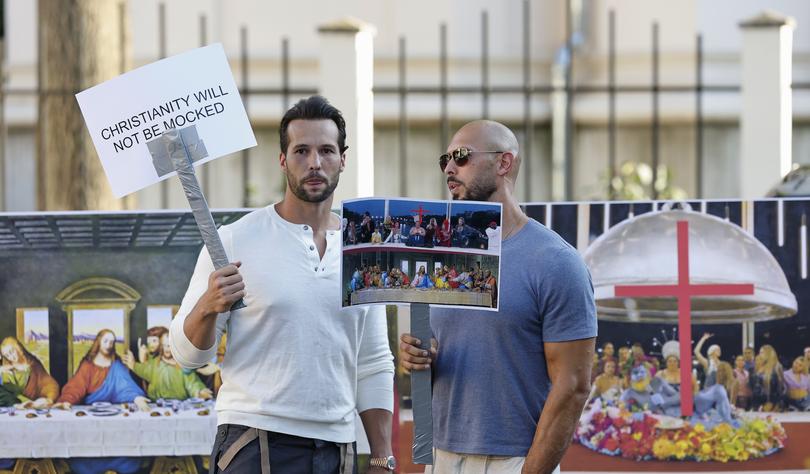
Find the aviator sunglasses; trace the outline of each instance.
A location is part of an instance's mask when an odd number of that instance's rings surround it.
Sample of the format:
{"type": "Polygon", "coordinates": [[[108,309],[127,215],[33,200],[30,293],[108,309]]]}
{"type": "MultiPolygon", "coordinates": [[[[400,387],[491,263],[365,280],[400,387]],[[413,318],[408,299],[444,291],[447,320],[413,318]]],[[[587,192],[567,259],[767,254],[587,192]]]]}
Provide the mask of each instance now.
{"type": "Polygon", "coordinates": [[[496,154],[505,153],[502,151],[481,151],[471,150],[465,147],[459,147],[451,152],[443,154],[439,157],[439,165],[442,172],[444,172],[447,165],[451,159],[455,161],[456,165],[460,167],[466,165],[472,153],[481,153],[496,154]]]}

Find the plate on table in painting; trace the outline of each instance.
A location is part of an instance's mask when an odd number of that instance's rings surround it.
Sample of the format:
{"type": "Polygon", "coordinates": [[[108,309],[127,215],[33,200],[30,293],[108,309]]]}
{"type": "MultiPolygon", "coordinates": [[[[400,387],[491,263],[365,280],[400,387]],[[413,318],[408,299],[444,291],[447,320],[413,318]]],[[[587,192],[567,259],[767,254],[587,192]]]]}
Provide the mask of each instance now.
{"type": "Polygon", "coordinates": [[[93,416],[113,416],[122,413],[123,411],[122,409],[117,407],[110,406],[108,407],[95,407],[88,410],[93,416]]]}

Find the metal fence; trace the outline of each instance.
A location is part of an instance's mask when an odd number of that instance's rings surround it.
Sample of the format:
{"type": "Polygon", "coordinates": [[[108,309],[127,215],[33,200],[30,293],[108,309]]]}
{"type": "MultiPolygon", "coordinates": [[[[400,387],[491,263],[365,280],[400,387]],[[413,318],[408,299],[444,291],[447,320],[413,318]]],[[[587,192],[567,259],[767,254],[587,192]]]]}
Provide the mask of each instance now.
{"type": "MultiPolygon", "coordinates": [[[[614,10],[609,11],[608,26],[608,82],[602,85],[581,85],[576,83],[574,69],[576,50],[573,46],[571,0],[567,0],[566,31],[566,48],[570,56],[566,64],[564,85],[534,84],[531,77],[531,0],[523,0],[522,49],[522,64],[523,80],[521,85],[492,85],[490,78],[489,19],[487,10],[481,12],[480,83],[477,87],[448,85],[447,24],[439,24],[439,81],[434,87],[410,86],[407,81],[407,38],[399,37],[399,84],[395,87],[374,87],[374,93],[380,95],[397,95],[399,99],[399,137],[400,189],[407,189],[407,176],[405,172],[408,124],[407,99],[410,94],[435,95],[440,103],[439,121],[442,144],[449,140],[449,128],[448,97],[452,94],[478,95],[481,99],[481,118],[489,118],[490,102],[500,96],[520,94],[523,98],[523,108],[521,153],[524,159],[523,185],[528,196],[532,191],[531,166],[537,155],[532,153],[532,129],[537,120],[532,116],[531,103],[533,97],[563,92],[566,96],[565,131],[565,200],[573,200],[573,153],[574,119],[571,112],[576,97],[586,95],[605,95],[608,103],[606,122],[608,141],[608,164],[605,172],[608,177],[606,195],[610,199],[616,198],[610,183],[617,174],[617,96],[624,94],[648,94],[651,98],[651,144],[652,182],[656,183],[660,157],[660,138],[661,122],[659,102],[662,93],[676,93],[695,100],[695,156],[696,198],[704,197],[703,163],[704,159],[703,139],[704,123],[703,97],[708,93],[740,93],[741,87],[736,84],[706,84],[703,79],[703,41],[701,33],[695,36],[695,82],[687,85],[662,83],[660,79],[659,23],[651,23],[651,81],[646,84],[618,84],[616,80],[616,15],[614,10]]],[[[810,90],[810,83],[794,83],[791,88],[810,90]]],[[[652,198],[657,199],[657,191],[653,185],[652,198]]]]}
{"type": "MultiPolygon", "coordinates": [[[[396,97],[398,101],[398,128],[399,188],[405,196],[408,190],[407,166],[409,121],[408,116],[408,98],[415,95],[436,97],[441,109],[438,116],[440,143],[445,144],[450,137],[450,115],[447,101],[454,95],[481,96],[481,118],[490,118],[490,104],[504,96],[521,96],[523,104],[521,153],[523,157],[523,187],[529,197],[534,186],[531,170],[538,162],[538,153],[533,149],[532,130],[542,122],[532,114],[532,98],[559,93],[565,93],[564,162],[565,198],[570,201],[573,196],[573,153],[574,119],[571,112],[574,101],[580,96],[593,95],[605,96],[608,106],[606,119],[608,164],[604,172],[609,177],[606,194],[611,199],[615,197],[610,183],[617,173],[617,97],[621,95],[646,94],[650,96],[651,158],[654,184],[660,160],[660,136],[661,124],[659,100],[662,93],[677,93],[694,100],[695,163],[696,197],[701,199],[704,194],[703,166],[704,156],[703,142],[704,122],[703,98],[707,93],[728,94],[741,92],[738,84],[706,84],[703,79],[703,43],[701,34],[696,35],[694,56],[696,75],[692,84],[668,84],[660,80],[659,24],[652,22],[650,35],[651,79],[648,84],[618,84],[616,80],[616,13],[610,10],[608,25],[608,82],[601,85],[577,84],[575,70],[576,49],[573,44],[571,0],[566,1],[566,50],[570,56],[565,66],[563,85],[536,84],[531,77],[532,58],[531,41],[531,0],[523,0],[522,43],[522,84],[494,85],[490,75],[490,57],[489,46],[490,32],[488,11],[481,11],[480,82],[478,86],[462,86],[450,84],[448,78],[449,53],[447,42],[447,23],[439,24],[438,74],[435,86],[415,86],[408,83],[407,37],[399,37],[397,86],[375,85],[373,91],[375,95],[396,97]]],[[[286,110],[292,98],[314,94],[317,90],[310,87],[298,87],[291,76],[289,38],[280,38],[280,87],[272,88],[253,87],[251,83],[249,30],[243,26],[240,31],[239,86],[247,108],[248,97],[275,96],[281,99],[282,108],[286,110]]],[[[23,96],[40,98],[48,94],[74,94],[79,91],[44,90],[38,86],[33,89],[7,88],[4,80],[0,92],[0,108],[4,107],[6,97],[23,96]]],[[[167,56],[167,23],[165,2],[158,5],[158,59],[167,56]]],[[[248,179],[250,175],[249,150],[244,150],[241,157],[243,183],[242,200],[244,206],[250,206],[248,179]]],[[[199,18],[199,43],[204,46],[208,41],[208,18],[202,14],[199,18]]],[[[168,208],[169,196],[168,185],[165,180],[161,185],[161,205],[168,208]]],[[[201,171],[203,190],[208,188],[210,180],[207,172],[201,171]]],[[[792,86],[794,90],[810,90],[810,83],[797,83],[792,86]]],[[[125,5],[121,4],[120,22],[126,21],[125,5]]],[[[7,126],[0,112],[0,129],[5,133],[7,126]]],[[[658,197],[653,185],[653,200],[658,197]]],[[[0,159],[0,172],[4,162],[0,159]]],[[[126,68],[122,61],[121,72],[126,68]]]]}

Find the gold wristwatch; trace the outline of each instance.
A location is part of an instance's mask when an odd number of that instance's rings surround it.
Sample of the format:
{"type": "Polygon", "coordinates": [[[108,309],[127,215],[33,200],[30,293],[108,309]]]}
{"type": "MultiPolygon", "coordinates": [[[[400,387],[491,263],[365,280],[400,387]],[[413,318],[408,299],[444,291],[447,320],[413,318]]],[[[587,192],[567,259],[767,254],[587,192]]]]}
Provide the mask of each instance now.
{"type": "Polygon", "coordinates": [[[382,468],[388,471],[392,472],[396,469],[397,465],[396,460],[394,456],[389,456],[385,457],[371,458],[369,463],[370,467],[375,467],[382,468]]]}

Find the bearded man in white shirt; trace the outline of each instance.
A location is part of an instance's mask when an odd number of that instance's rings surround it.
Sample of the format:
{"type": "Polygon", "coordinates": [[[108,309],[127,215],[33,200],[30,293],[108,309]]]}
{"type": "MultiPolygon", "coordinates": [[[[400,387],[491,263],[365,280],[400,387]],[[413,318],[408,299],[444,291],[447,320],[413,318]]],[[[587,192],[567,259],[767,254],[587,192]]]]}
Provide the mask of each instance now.
{"type": "Polygon", "coordinates": [[[201,366],[213,359],[221,334],[228,332],[226,353],[222,366],[222,382],[217,401],[218,431],[211,458],[211,473],[356,473],[354,414],[358,411],[371,447],[372,466],[368,472],[382,473],[395,467],[390,440],[393,403],[393,359],[388,346],[385,315],[382,307],[341,309],[340,265],[341,221],[331,210],[334,191],[346,162],[345,123],[340,112],[320,96],[300,100],[283,117],[280,128],[280,165],[288,180],[283,201],[255,211],[218,231],[232,264],[215,271],[206,249],[202,250],[182,304],[170,330],[172,351],[179,364],[190,369],[201,366]],[[229,311],[233,303],[244,297],[245,308],[229,311]]]}

